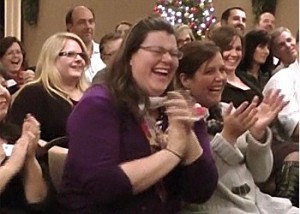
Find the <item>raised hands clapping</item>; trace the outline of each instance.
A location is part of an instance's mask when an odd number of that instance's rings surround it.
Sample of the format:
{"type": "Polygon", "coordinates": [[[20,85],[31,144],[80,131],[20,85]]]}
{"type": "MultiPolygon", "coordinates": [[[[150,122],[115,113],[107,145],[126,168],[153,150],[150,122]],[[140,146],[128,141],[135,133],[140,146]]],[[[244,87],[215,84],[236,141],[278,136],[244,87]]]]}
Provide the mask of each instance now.
{"type": "Polygon", "coordinates": [[[263,100],[257,107],[257,112],[256,114],[257,120],[250,129],[251,134],[258,140],[261,140],[264,136],[266,128],[268,127],[277,116],[280,111],[288,104],[288,101],[283,101],[284,97],[283,95],[280,95],[280,90],[270,90],[265,96],[263,100]]]}

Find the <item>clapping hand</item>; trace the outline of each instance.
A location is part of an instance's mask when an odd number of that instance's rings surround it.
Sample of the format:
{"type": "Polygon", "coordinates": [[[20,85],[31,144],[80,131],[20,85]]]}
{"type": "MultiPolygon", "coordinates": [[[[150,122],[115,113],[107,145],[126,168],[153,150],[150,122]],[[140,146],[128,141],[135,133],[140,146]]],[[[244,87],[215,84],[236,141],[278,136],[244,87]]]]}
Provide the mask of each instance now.
{"type": "Polygon", "coordinates": [[[256,108],[258,101],[258,97],[255,97],[249,105],[247,101],[243,102],[236,110],[233,110],[233,107],[232,102],[229,106],[225,111],[223,116],[224,122],[224,126],[222,131],[221,134],[229,143],[234,144],[237,138],[255,124],[258,119],[257,116],[257,108],[256,108]]]}
{"type": "Polygon", "coordinates": [[[266,95],[263,100],[257,107],[257,114],[256,114],[258,119],[250,129],[251,134],[258,140],[261,140],[264,136],[266,128],[267,128],[277,116],[280,111],[288,104],[288,101],[283,101],[284,97],[283,95],[280,95],[280,90],[270,90],[266,95]]]}
{"type": "Polygon", "coordinates": [[[21,137],[25,136],[28,138],[29,142],[28,148],[27,151],[27,155],[31,157],[35,157],[36,147],[37,149],[39,138],[40,140],[40,126],[39,122],[32,116],[33,115],[27,114],[25,119],[24,120],[22,131],[22,135],[21,137]]]}
{"type": "Polygon", "coordinates": [[[24,70],[22,76],[24,80],[24,83],[27,83],[33,81],[35,77],[35,72],[31,70],[26,70],[25,72],[24,70]]]}
{"type": "Polygon", "coordinates": [[[168,116],[169,123],[168,132],[168,143],[167,147],[181,156],[183,156],[186,151],[189,144],[189,136],[191,135],[194,122],[192,109],[189,97],[188,92],[184,91],[172,91],[167,93],[167,101],[164,102],[164,106],[166,107],[166,113],[168,116]]]}

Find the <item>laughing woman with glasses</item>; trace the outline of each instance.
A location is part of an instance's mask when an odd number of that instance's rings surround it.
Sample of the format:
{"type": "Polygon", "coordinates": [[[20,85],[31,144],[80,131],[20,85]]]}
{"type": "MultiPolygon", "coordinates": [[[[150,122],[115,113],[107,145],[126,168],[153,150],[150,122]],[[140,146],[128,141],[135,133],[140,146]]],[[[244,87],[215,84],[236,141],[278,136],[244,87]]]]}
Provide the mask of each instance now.
{"type": "Polygon", "coordinates": [[[188,103],[182,94],[176,91],[166,92],[173,78],[178,65],[178,59],[183,56],[178,50],[173,28],[167,21],[161,18],[148,17],[138,22],[127,35],[110,69],[106,74],[104,82],[93,85],[85,94],[69,117],[68,123],[69,151],[65,166],[59,198],[62,206],[62,213],[120,213],[124,214],[141,213],[173,214],[178,212],[182,201],[202,203],[210,198],[216,186],[217,176],[216,169],[210,153],[208,137],[204,134],[205,125],[200,126],[201,132],[195,134],[193,130],[193,121],[188,103]],[[154,96],[156,101],[161,100],[161,104],[151,102],[154,96]]]}
{"type": "Polygon", "coordinates": [[[9,89],[10,94],[13,94],[20,89],[20,87],[27,83],[31,81],[35,78],[35,74],[33,70],[27,69],[26,54],[25,50],[22,43],[16,37],[8,36],[0,40],[0,61],[4,67],[6,71],[6,75],[8,76],[7,85],[8,91],[9,89]]]}
{"type": "Polygon", "coordinates": [[[9,119],[16,124],[21,125],[27,113],[34,115],[41,124],[41,140],[48,141],[60,137],[65,136],[65,127],[67,118],[75,105],[79,100],[88,86],[84,78],[83,72],[85,68],[89,63],[85,46],[81,39],[74,34],[65,32],[55,34],[46,40],[42,48],[36,68],[37,79],[31,83],[24,86],[17,94],[12,104],[11,113],[9,119]]]}

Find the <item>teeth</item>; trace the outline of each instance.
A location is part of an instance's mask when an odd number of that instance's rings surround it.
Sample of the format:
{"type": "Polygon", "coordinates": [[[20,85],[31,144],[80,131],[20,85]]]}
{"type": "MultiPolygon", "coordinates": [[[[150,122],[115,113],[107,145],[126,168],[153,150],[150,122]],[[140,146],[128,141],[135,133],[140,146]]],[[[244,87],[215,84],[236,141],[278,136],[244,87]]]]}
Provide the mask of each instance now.
{"type": "Polygon", "coordinates": [[[235,59],[226,60],[229,62],[234,63],[237,61],[235,59]]]}
{"type": "Polygon", "coordinates": [[[155,73],[156,72],[167,74],[168,72],[168,70],[164,69],[155,69],[155,73]]]}

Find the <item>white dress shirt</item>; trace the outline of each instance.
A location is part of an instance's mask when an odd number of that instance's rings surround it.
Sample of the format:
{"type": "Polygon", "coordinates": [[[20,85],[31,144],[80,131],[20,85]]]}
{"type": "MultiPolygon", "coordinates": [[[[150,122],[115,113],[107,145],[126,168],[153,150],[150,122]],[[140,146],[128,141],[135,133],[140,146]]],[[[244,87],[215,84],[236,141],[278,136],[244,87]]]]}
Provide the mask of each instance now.
{"type": "Polygon", "coordinates": [[[288,100],[289,102],[285,108],[280,112],[278,117],[280,121],[284,126],[290,135],[291,136],[295,128],[299,124],[300,92],[300,75],[299,58],[294,63],[290,64],[287,68],[284,68],[279,71],[273,76],[271,78],[266,85],[263,91],[264,96],[270,89],[281,89],[281,94],[285,95],[285,100],[288,100]]]}

